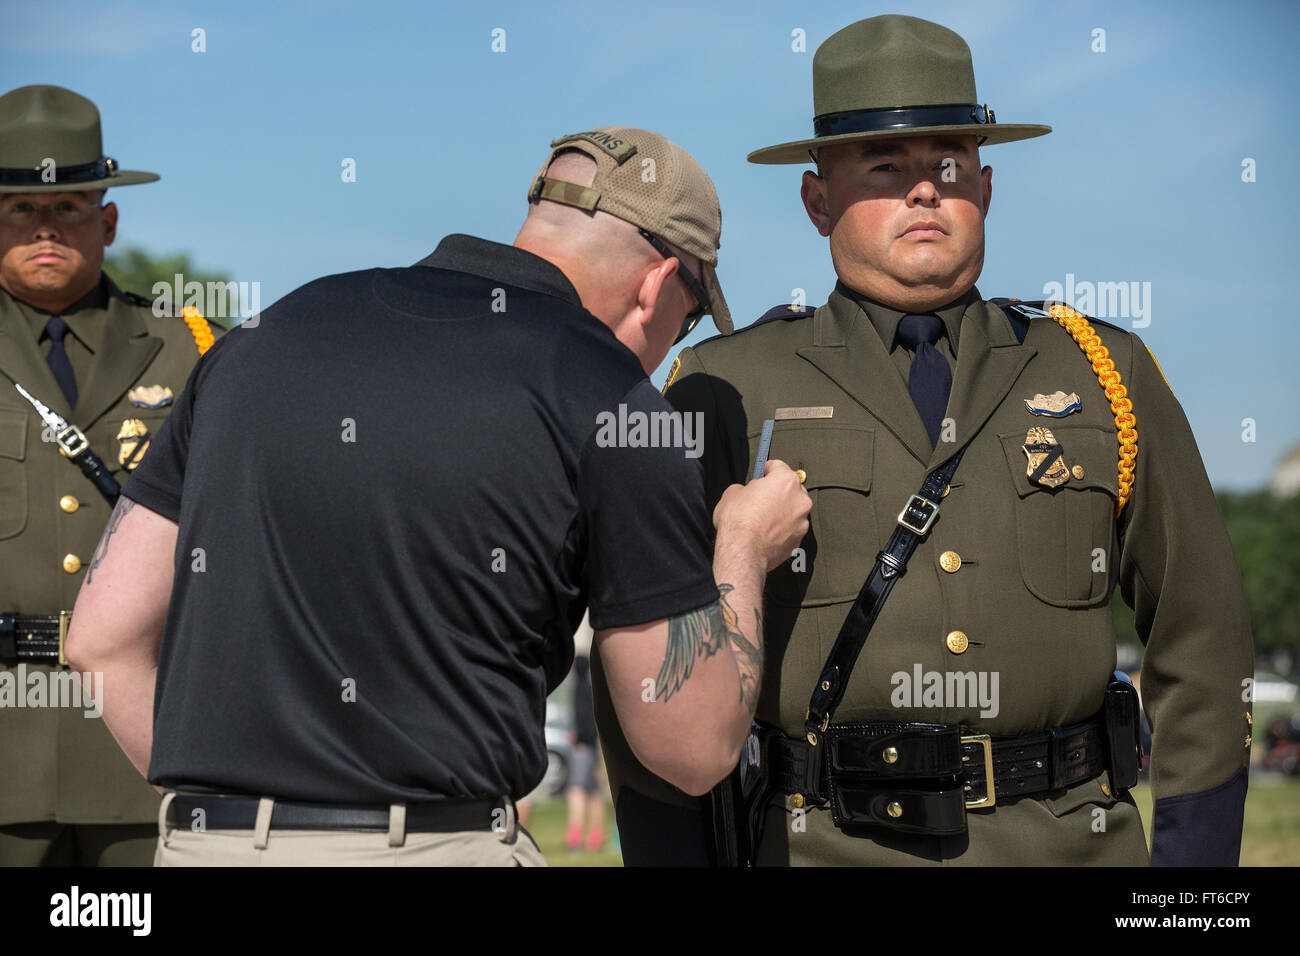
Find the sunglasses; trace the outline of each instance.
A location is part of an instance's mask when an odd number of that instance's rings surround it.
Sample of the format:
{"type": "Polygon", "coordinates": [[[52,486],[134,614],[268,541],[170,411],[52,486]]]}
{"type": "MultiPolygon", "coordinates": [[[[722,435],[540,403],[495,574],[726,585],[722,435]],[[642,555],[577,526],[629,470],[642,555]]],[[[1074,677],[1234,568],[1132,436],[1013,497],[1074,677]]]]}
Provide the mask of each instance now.
{"type": "Polygon", "coordinates": [[[678,256],[659,238],[643,228],[639,228],[639,232],[665,259],[678,258],[678,267],[677,272],[693,295],[698,307],[686,316],[680,333],[674,341],[674,345],[680,343],[694,328],[702,317],[709,309],[709,299],[701,282],[680,260],[678,256]]]}

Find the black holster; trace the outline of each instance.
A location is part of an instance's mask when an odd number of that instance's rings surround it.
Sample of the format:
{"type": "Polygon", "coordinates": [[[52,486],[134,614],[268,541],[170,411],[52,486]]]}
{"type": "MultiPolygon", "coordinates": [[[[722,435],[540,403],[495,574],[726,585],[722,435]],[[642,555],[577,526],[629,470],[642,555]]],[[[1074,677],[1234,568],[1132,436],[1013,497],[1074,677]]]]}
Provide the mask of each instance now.
{"type": "Polygon", "coordinates": [[[780,729],[755,721],[743,747],[738,767],[714,788],[709,795],[714,841],[714,864],[726,867],[748,867],[754,865],[754,857],[762,835],[763,823],[768,803],[774,793],[771,779],[769,749],[774,738],[781,736],[780,729]]]}
{"type": "Polygon", "coordinates": [[[1111,791],[1116,794],[1130,789],[1137,784],[1142,755],[1140,723],[1140,705],[1138,692],[1125,675],[1117,670],[1105,693],[1103,709],[1108,749],[1107,766],[1111,791]]]}

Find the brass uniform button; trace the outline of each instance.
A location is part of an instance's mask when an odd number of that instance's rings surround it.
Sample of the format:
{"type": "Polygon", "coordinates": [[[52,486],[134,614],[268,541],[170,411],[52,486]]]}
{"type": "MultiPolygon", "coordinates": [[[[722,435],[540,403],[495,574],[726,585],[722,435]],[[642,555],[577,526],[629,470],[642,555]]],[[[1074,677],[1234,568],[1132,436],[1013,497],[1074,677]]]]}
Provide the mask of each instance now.
{"type": "Polygon", "coordinates": [[[955,654],[960,654],[964,653],[969,645],[968,637],[961,630],[954,630],[947,635],[945,642],[948,649],[955,654]]]}
{"type": "Polygon", "coordinates": [[[798,477],[801,484],[805,484],[807,476],[805,469],[799,468],[801,469],[796,469],[796,474],[798,477]]]}
{"type": "Polygon", "coordinates": [[[962,562],[960,556],[956,551],[948,550],[942,553],[939,559],[940,566],[945,572],[954,573],[960,569],[962,562]]]}
{"type": "Polygon", "coordinates": [[[1252,736],[1248,734],[1244,740],[1244,748],[1250,748],[1252,743],[1252,736]]]}
{"type": "Polygon", "coordinates": [[[891,801],[887,807],[887,811],[890,817],[897,819],[903,815],[903,809],[898,801],[891,801]]]}
{"type": "Polygon", "coordinates": [[[78,510],[79,506],[79,502],[77,498],[71,495],[65,495],[60,498],[59,503],[60,509],[67,513],[72,513],[78,510]]]}
{"type": "Polygon", "coordinates": [[[1104,796],[1109,797],[1111,796],[1111,791],[1109,785],[1105,782],[1101,782],[1101,789],[1104,796]]]}
{"type": "Polygon", "coordinates": [[[792,803],[795,808],[798,809],[803,807],[805,802],[804,798],[802,794],[797,793],[792,796],[792,803]]]}
{"type": "Polygon", "coordinates": [[[885,748],[882,755],[885,763],[890,764],[896,763],[899,758],[898,750],[894,746],[890,746],[885,748]]]}
{"type": "Polygon", "coordinates": [[[1071,469],[1071,475],[1077,480],[1082,480],[1085,476],[1085,471],[1082,465],[1076,463],[1071,469]]]}
{"type": "Polygon", "coordinates": [[[65,571],[70,574],[75,574],[81,569],[82,563],[80,558],[74,554],[69,553],[62,559],[62,566],[65,571]]]}

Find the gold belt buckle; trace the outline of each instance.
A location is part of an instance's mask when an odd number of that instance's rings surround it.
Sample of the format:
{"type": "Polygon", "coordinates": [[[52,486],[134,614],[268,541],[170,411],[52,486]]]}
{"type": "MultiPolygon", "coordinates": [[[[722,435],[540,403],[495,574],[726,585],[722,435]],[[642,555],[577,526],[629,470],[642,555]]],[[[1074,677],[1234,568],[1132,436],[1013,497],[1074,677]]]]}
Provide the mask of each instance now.
{"type": "Polygon", "coordinates": [[[65,654],[65,643],[70,624],[71,612],[61,610],[59,614],[58,657],[58,662],[60,666],[66,667],[70,666],[65,654]]]}
{"type": "MultiPolygon", "coordinates": [[[[996,787],[995,783],[991,737],[987,734],[961,736],[961,744],[978,744],[983,747],[985,771],[985,795],[977,800],[965,799],[965,809],[985,808],[996,806],[996,787]]],[[[969,758],[963,754],[962,759],[964,763],[968,762],[969,758]]]]}

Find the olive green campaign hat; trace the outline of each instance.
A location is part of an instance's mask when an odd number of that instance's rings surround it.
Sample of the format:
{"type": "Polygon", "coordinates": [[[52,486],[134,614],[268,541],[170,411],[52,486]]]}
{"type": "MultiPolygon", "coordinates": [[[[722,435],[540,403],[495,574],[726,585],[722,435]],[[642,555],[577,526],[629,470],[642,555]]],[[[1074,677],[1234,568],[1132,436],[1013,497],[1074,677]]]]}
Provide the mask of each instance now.
{"type": "Polygon", "coordinates": [[[719,331],[728,335],[733,329],[731,317],[716,274],[721,227],[720,204],[713,184],[698,162],[679,146],[657,133],[637,128],[610,126],[565,136],[551,142],[551,152],[529,189],[529,203],[544,199],[580,208],[590,213],[602,211],[630,223],[696,257],[702,262],[700,280],[707,300],[705,314],[711,314],[719,331]],[[555,157],[568,150],[578,150],[594,159],[597,169],[590,187],[546,177],[546,173],[555,157]]]}
{"type": "Polygon", "coordinates": [[[0,97],[0,193],[60,192],[96,190],[157,181],[161,176],[151,172],[118,169],[117,161],[104,155],[102,148],[100,114],[94,103],[72,91],[52,85],[32,85],[13,90],[0,97]]]}
{"type": "Polygon", "coordinates": [[[813,59],[814,137],[760,149],[749,154],[748,161],[760,164],[808,163],[811,152],[827,145],[906,135],[976,135],[981,146],[1027,139],[1051,132],[1051,126],[996,123],[993,110],[978,101],[969,46],[957,33],[929,21],[902,15],[883,15],[859,21],[835,33],[819,46],[813,59]]]}

